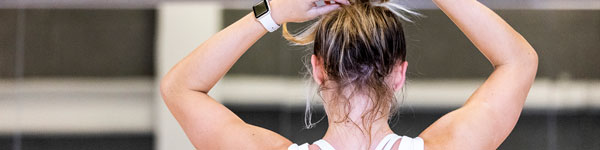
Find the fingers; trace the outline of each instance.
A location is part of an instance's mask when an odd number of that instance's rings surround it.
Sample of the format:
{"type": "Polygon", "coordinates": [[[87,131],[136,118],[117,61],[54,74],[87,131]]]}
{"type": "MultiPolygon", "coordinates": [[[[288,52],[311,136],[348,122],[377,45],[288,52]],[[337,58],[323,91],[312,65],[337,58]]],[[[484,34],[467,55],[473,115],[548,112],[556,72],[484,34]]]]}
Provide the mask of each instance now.
{"type": "Polygon", "coordinates": [[[326,5],[337,4],[350,5],[350,4],[349,0],[309,0],[313,3],[318,7],[320,7],[326,5]]]}
{"type": "Polygon", "coordinates": [[[320,7],[316,7],[309,11],[313,11],[310,13],[314,15],[312,16],[318,16],[329,13],[330,12],[339,8],[340,8],[340,5],[338,4],[330,4],[332,5],[327,5],[320,7]]]}
{"type": "Polygon", "coordinates": [[[350,0],[333,0],[337,3],[339,3],[345,5],[349,5],[352,4],[348,1],[350,0]]]}

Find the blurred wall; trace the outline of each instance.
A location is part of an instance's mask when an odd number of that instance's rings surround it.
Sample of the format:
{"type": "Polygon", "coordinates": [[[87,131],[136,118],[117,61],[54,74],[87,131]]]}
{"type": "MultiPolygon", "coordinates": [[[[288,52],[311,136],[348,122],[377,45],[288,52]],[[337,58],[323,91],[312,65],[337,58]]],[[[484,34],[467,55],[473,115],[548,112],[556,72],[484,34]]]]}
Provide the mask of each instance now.
{"type": "MultiPolygon", "coordinates": [[[[162,77],[176,64],[196,48],[200,43],[200,41],[205,41],[221,29],[222,9],[218,3],[206,2],[172,2],[161,4],[158,8],[159,18],[157,32],[158,30],[157,48],[156,50],[159,55],[156,59],[157,68],[157,77],[156,84],[158,85],[162,77]]],[[[175,119],[171,114],[164,103],[159,93],[158,88],[155,91],[155,127],[154,131],[156,139],[155,144],[157,150],[184,149],[192,149],[194,148],[175,119]]]]}
{"type": "Polygon", "coordinates": [[[0,149],[120,149],[152,149],[153,110],[154,52],[155,9],[122,10],[118,9],[0,9],[0,73],[0,149]]]}
{"type": "MultiPolygon", "coordinates": [[[[30,9],[22,11],[24,22],[23,27],[24,44],[23,51],[25,51],[23,59],[25,77],[132,77],[141,76],[152,77],[154,73],[154,47],[155,11],[150,9],[134,10],[121,10],[115,9],[111,10],[59,9],[30,9]]],[[[0,65],[0,78],[13,78],[16,70],[16,53],[17,19],[18,9],[0,9],[0,19],[2,19],[0,31],[0,65]]]]}

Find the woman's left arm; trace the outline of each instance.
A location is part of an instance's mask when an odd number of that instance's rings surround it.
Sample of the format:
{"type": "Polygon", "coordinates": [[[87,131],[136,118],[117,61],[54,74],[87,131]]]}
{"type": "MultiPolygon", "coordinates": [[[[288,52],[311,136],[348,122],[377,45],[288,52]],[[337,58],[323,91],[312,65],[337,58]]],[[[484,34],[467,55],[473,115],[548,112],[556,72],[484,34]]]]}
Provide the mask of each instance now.
{"type": "MultiPolygon", "coordinates": [[[[227,108],[213,99],[207,94],[210,90],[226,73],[248,48],[264,35],[268,31],[255,18],[252,12],[210,38],[202,44],[172,68],[168,74],[161,81],[160,89],[162,96],[170,111],[175,117],[194,146],[199,149],[274,149],[287,147],[292,142],[273,132],[259,127],[247,124],[227,108]]],[[[316,0],[272,0],[271,5],[273,19],[279,24],[286,22],[300,22],[309,20],[338,8],[337,4],[315,8],[313,4],[316,0]]],[[[335,0],[339,3],[348,4],[346,0],[335,0]]]]}

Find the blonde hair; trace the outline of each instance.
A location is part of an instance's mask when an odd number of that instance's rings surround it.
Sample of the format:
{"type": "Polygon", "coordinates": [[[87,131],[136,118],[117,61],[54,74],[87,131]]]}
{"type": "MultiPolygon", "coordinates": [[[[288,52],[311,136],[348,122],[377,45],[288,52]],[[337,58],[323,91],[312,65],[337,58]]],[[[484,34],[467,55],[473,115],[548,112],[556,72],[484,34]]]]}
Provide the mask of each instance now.
{"type": "MultiPolygon", "coordinates": [[[[326,90],[335,90],[334,98],[325,104],[345,112],[344,118],[335,122],[347,121],[351,106],[349,100],[354,94],[344,96],[342,92],[351,86],[352,93],[366,94],[373,105],[362,114],[362,124],[367,134],[371,134],[371,123],[380,118],[375,117],[379,115],[384,116],[393,114],[397,104],[392,87],[384,81],[394,68],[396,63],[405,61],[406,47],[402,23],[404,21],[412,22],[407,15],[420,15],[417,13],[409,10],[389,0],[351,0],[351,5],[343,6],[339,9],[322,16],[315,22],[296,34],[291,34],[287,28],[287,24],[283,24],[283,37],[295,45],[308,45],[313,44],[313,52],[322,62],[324,71],[327,75],[327,81],[334,82],[336,86],[334,87],[323,85],[319,87],[319,91],[326,90]]],[[[308,99],[305,119],[306,127],[310,128],[314,125],[311,120],[310,101],[308,99]]]]}

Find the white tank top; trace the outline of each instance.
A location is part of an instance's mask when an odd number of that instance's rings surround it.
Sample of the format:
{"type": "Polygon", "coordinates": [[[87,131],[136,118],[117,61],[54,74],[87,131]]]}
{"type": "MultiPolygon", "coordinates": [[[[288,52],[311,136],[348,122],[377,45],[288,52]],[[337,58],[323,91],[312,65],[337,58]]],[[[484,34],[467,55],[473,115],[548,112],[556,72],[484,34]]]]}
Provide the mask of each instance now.
{"type": "MultiPolygon", "coordinates": [[[[377,146],[374,150],[391,150],[392,147],[398,139],[402,139],[399,145],[398,150],[424,150],[424,143],[423,139],[419,137],[415,138],[414,139],[406,136],[401,137],[395,134],[390,134],[386,136],[385,136],[377,146]]],[[[329,143],[322,139],[312,143],[318,146],[321,150],[336,150],[329,143]]],[[[289,149],[287,150],[308,150],[308,143],[306,143],[301,145],[293,144],[287,148],[289,149]]]]}

